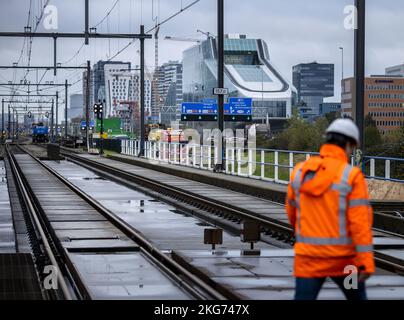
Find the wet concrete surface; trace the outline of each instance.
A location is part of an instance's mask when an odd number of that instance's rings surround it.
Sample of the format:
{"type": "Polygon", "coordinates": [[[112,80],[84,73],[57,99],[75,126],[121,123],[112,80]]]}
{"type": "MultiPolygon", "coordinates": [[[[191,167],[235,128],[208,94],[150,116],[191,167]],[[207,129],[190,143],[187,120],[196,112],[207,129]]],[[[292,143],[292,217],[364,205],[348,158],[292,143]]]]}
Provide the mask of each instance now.
{"type": "MultiPolygon", "coordinates": [[[[203,244],[204,229],[212,226],[194,217],[182,213],[178,211],[174,207],[156,200],[144,194],[99,177],[90,171],[75,164],[69,162],[63,161],[59,163],[48,161],[47,163],[59,173],[73,183],[134,228],[143,234],[157,246],[163,250],[209,249],[209,246],[203,244]]],[[[218,245],[217,249],[236,249],[249,248],[249,244],[245,244],[240,241],[240,237],[224,232],[223,237],[223,245],[218,245]]],[[[261,242],[255,247],[260,248],[273,248],[273,246],[261,242]]]]}
{"type": "MultiPolygon", "coordinates": [[[[220,285],[236,293],[240,298],[250,300],[291,300],[294,296],[295,281],[293,275],[293,261],[294,255],[293,250],[262,250],[260,256],[245,256],[239,251],[224,251],[213,254],[209,251],[177,251],[176,254],[189,263],[195,268],[209,275],[211,280],[220,285]]],[[[370,278],[367,282],[367,290],[368,298],[375,300],[404,299],[404,278],[378,269],[377,274],[370,278]]],[[[331,280],[327,280],[319,296],[319,300],[341,300],[345,298],[339,289],[331,280]]]]}
{"type": "MultiPolygon", "coordinates": [[[[240,243],[240,238],[224,233],[224,244],[220,246],[213,252],[203,242],[203,230],[207,225],[195,218],[179,213],[174,207],[155,200],[141,193],[98,177],[93,173],[72,163],[60,162],[47,162],[51,166],[81,189],[97,200],[123,220],[145,235],[150,240],[163,250],[174,250],[174,254],[180,257],[194,268],[208,276],[211,280],[233,292],[243,299],[257,299],[286,300],[293,299],[295,283],[293,276],[293,250],[279,249],[261,243],[256,247],[261,249],[261,255],[250,256],[243,254],[242,249],[248,249],[249,245],[240,243]]],[[[371,278],[368,283],[368,295],[370,299],[404,299],[404,277],[399,276],[379,269],[376,275],[371,278]]],[[[318,299],[344,299],[343,295],[335,284],[331,281],[327,281],[318,299]]],[[[387,238],[378,236],[374,239],[376,243],[382,245],[401,247],[403,243],[401,239],[387,238]]]]}
{"type": "Polygon", "coordinates": [[[81,277],[85,286],[89,288],[91,297],[97,299],[185,299],[191,297],[179,285],[171,280],[159,267],[148,260],[147,256],[140,252],[137,244],[129,238],[80,197],[66,186],[55,176],[50,173],[27,154],[16,154],[15,157],[33,193],[38,200],[56,238],[56,242],[65,249],[64,258],[75,266],[75,270],[81,277]]]}
{"type": "Polygon", "coordinates": [[[118,299],[155,300],[186,300],[190,297],[179,289],[173,286],[172,282],[163,275],[156,271],[155,267],[143,256],[138,252],[107,254],[76,253],[72,254],[74,264],[79,268],[80,274],[86,281],[87,286],[93,299],[100,300],[105,299],[114,300],[118,299]]]}
{"type": "Polygon", "coordinates": [[[7,181],[5,164],[3,160],[0,160],[0,253],[16,253],[15,236],[13,222],[12,213],[8,189],[7,181]]]}

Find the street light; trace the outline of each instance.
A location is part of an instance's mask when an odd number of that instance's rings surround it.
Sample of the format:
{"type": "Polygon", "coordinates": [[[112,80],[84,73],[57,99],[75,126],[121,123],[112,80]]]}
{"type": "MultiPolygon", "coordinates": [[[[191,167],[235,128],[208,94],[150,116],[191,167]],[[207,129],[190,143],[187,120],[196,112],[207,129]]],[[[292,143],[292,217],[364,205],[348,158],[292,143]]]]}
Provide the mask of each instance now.
{"type": "Polygon", "coordinates": [[[341,49],[342,61],[342,68],[341,66],[342,74],[342,81],[344,78],[344,49],[343,47],[339,47],[340,51],[341,49]]]}
{"type": "MultiPolygon", "coordinates": [[[[261,107],[263,110],[264,106],[264,67],[263,69],[262,65],[257,65],[256,67],[261,70],[261,92],[262,96],[261,103],[261,107]]],[[[266,113],[266,117],[267,127],[268,125],[268,109],[266,113]]],[[[263,121],[265,121],[264,119],[263,121]]]]}

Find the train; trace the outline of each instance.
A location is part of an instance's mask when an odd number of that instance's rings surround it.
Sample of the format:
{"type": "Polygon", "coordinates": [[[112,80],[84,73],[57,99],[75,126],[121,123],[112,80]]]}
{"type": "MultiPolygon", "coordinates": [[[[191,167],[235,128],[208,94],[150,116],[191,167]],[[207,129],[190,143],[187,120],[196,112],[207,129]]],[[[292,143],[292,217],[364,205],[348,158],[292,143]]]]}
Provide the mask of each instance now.
{"type": "Polygon", "coordinates": [[[49,128],[42,123],[32,124],[32,142],[35,143],[45,143],[49,142],[49,128]]]}
{"type": "Polygon", "coordinates": [[[183,130],[174,130],[170,128],[166,130],[164,129],[156,129],[151,131],[147,137],[148,137],[148,141],[157,142],[179,143],[187,143],[188,141],[186,138],[183,130]]]}

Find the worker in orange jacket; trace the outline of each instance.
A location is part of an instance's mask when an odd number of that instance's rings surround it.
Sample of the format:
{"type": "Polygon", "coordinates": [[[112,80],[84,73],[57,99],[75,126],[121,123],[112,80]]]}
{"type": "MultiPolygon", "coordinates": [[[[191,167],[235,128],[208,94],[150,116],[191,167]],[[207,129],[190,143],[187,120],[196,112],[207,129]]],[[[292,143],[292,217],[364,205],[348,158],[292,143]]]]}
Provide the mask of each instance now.
{"type": "Polygon", "coordinates": [[[353,121],[349,119],[338,119],[332,123],[326,132],[326,143],[321,147],[320,156],[315,156],[304,162],[297,165],[292,173],[287,196],[286,207],[290,223],[294,227],[296,240],[295,247],[295,260],[294,271],[296,279],[295,300],[312,300],[316,299],[326,278],[330,277],[340,288],[348,300],[367,300],[365,282],[375,270],[372,242],[372,234],[373,212],[369,202],[369,196],[365,178],[360,169],[349,165],[349,158],[355,148],[359,143],[359,130],[353,121]]]}

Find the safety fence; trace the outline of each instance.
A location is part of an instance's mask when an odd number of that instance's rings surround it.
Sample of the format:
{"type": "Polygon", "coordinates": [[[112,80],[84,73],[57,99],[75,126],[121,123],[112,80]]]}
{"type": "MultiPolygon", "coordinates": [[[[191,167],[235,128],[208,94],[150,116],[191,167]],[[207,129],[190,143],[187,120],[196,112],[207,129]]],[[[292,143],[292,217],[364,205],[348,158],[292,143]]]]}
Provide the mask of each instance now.
{"type": "MultiPolygon", "coordinates": [[[[223,162],[226,174],[264,180],[284,184],[289,182],[292,170],[296,164],[309,158],[314,155],[318,155],[318,153],[297,151],[246,148],[242,147],[226,147],[224,149],[223,162]]],[[[220,156],[218,148],[214,146],[204,145],[185,144],[162,142],[154,142],[146,141],[144,151],[144,158],[161,163],[166,163],[196,168],[204,170],[214,171],[216,166],[219,162],[220,156]]],[[[391,181],[404,182],[404,159],[395,158],[373,157],[364,157],[363,170],[368,178],[391,181]]],[[[138,156],[140,152],[140,141],[134,140],[122,140],[121,153],[125,155],[134,156],[138,156]]],[[[350,164],[354,164],[354,160],[352,156],[350,164]]]]}

